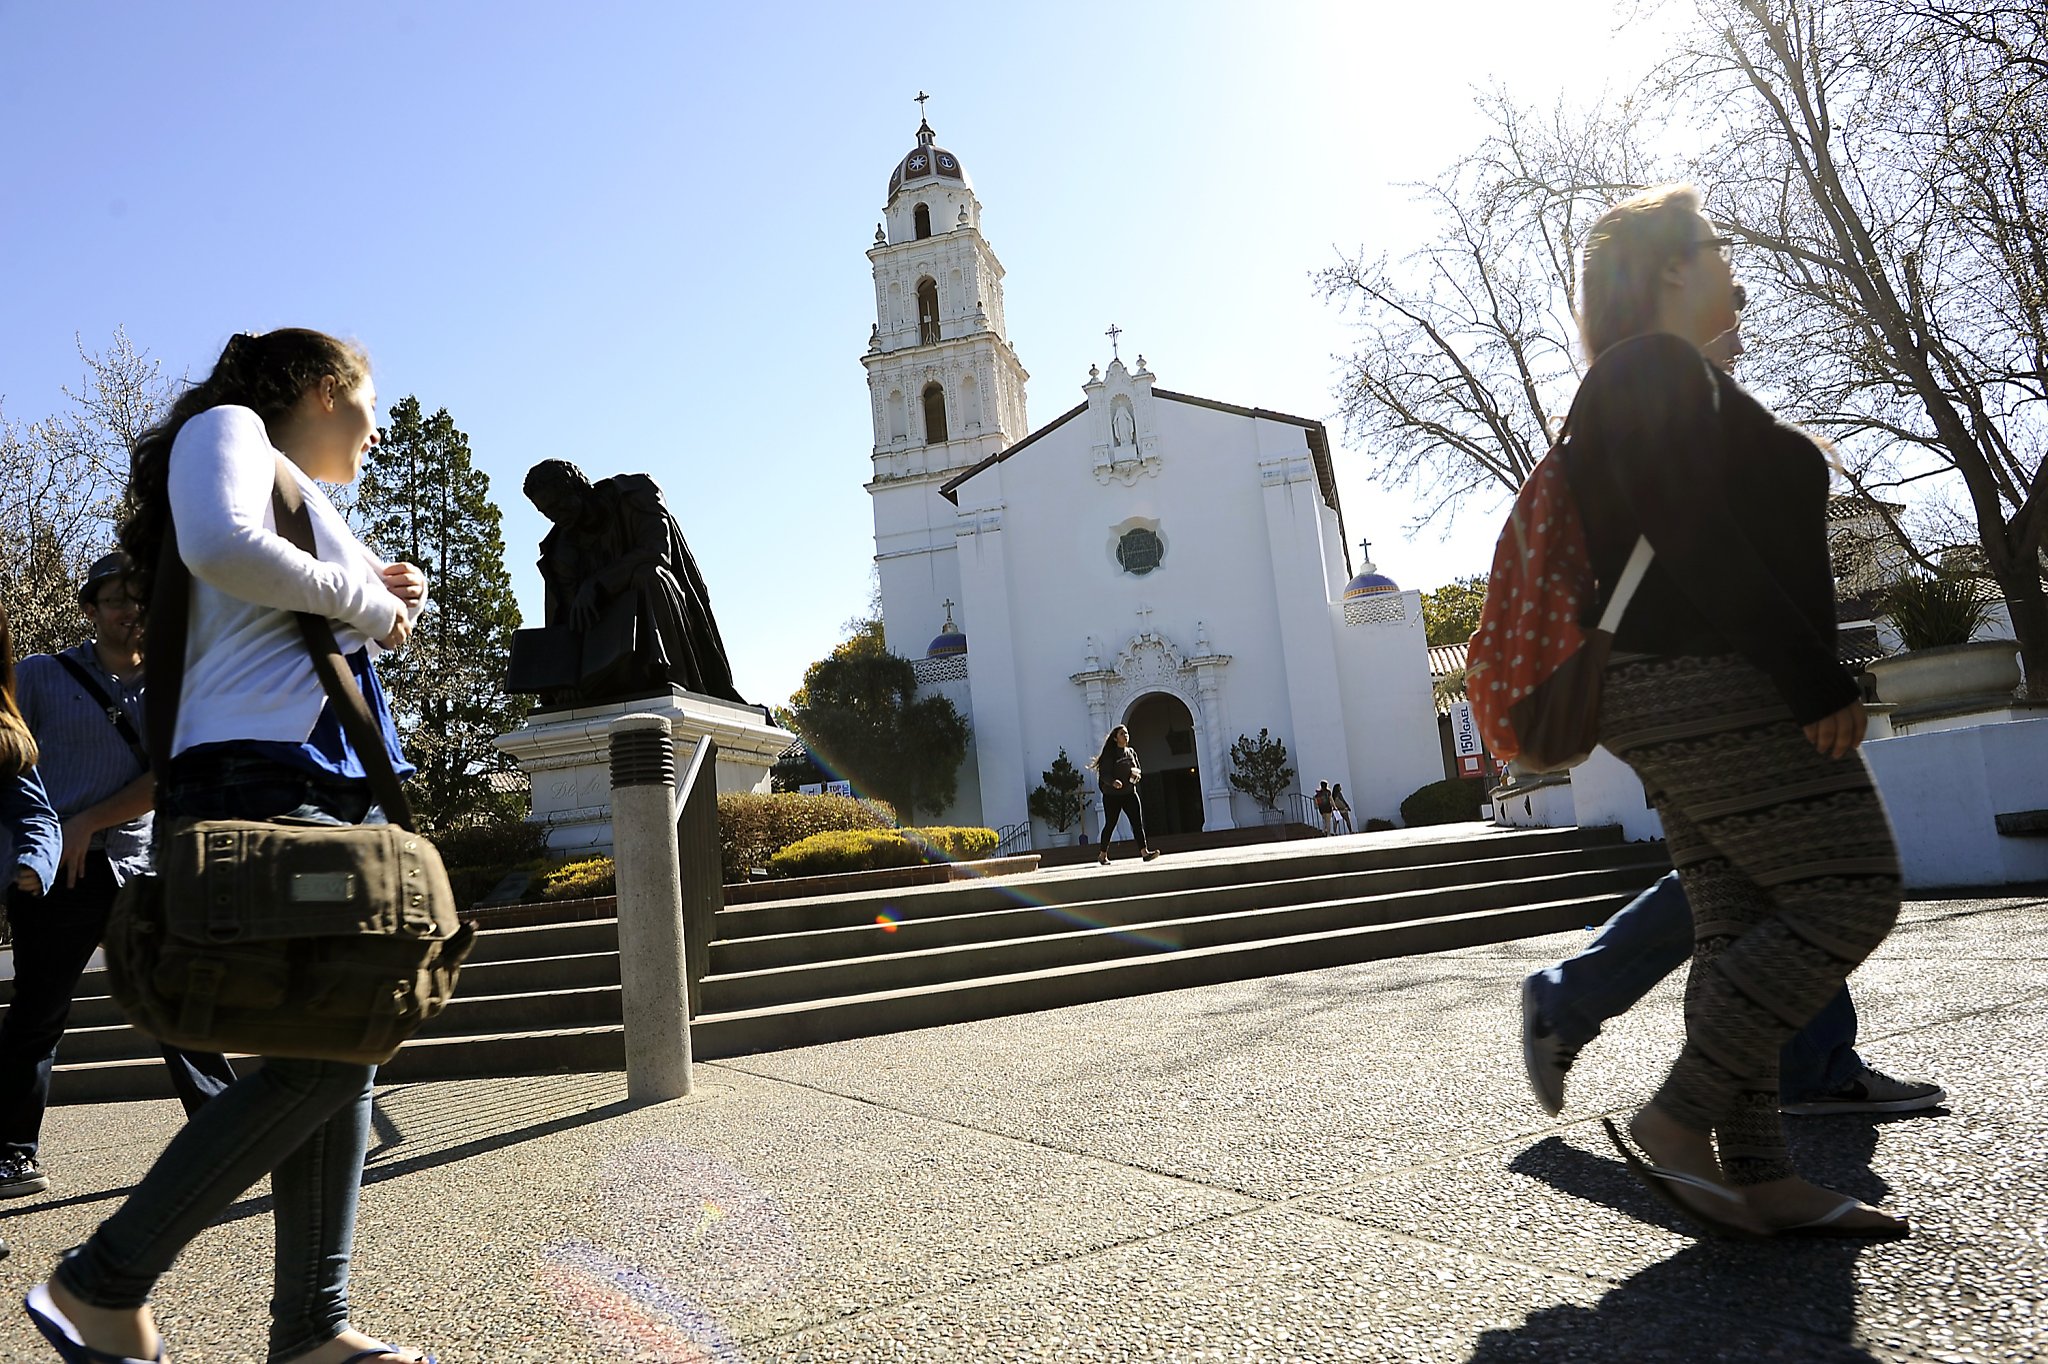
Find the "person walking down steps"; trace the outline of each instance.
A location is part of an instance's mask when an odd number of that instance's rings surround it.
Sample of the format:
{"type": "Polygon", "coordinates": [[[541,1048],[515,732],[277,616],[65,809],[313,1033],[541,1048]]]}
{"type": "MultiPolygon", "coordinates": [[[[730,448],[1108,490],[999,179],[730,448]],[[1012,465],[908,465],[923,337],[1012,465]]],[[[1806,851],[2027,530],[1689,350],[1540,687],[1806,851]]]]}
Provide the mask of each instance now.
{"type": "Polygon", "coordinates": [[[1102,844],[1097,859],[1099,865],[1107,865],[1111,862],[1110,848],[1113,832],[1120,817],[1128,818],[1132,836],[1140,848],[1143,860],[1150,861],[1159,855],[1147,841],[1138,789],[1142,773],[1126,727],[1119,725],[1110,732],[1101,751],[1088,765],[1097,770],[1104,806],[1102,844]]]}

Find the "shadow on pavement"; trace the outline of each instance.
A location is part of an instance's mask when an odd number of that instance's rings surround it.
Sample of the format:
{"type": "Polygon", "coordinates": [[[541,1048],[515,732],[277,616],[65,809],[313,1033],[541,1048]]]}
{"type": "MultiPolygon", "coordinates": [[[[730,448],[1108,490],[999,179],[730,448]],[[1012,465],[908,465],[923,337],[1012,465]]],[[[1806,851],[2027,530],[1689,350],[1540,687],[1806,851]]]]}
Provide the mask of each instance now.
{"type": "MultiPolygon", "coordinates": [[[[1534,1310],[1520,1327],[1482,1333],[1468,1364],[1565,1359],[1633,1364],[1657,1360],[1735,1364],[1764,1359],[1795,1359],[1823,1364],[1876,1364],[1877,1357],[1853,1343],[1857,1321],[1856,1258],[1873,1244],[1850,1239],[1791,1239],[1761,1242],[1700,1241],[1616,1285],[1591,1308],[1569,1303],[1534,1310]]],[[[1694,1229],[1641,1186],[1620,1161],[1587,1154],[1552,1136],[1516,1156],[1510,1168],[1569,1194],[1612,1207],[1648,1223],[1691,1235],[1694,1229]]],[[[1792,1124],[1794,1160],[1809,1178],[1878,1204],[1890,1188],[1869,1166],[1877,1144],[1877,1122],[1837,1119],[1792,1124]]]]}

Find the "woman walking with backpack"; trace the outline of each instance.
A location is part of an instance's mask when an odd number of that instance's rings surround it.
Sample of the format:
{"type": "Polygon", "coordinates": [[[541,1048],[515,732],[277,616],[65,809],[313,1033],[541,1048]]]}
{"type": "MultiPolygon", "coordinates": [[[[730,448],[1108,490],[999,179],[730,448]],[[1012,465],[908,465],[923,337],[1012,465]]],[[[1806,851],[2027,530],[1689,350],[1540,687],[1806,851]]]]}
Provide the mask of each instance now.
{"type": "MultiPolygon", "coordinates": [[[[210,819],[381,822],[363,762],[326,697],[292,613],[303,612],[330,619],[398,772],[406,771],[370,654],[404,644],[426,602],[425,576],[411,564],[383,564],[362,545],[315,482],[352,483],[377,436],[369,364],[360,349],[317,331],[286,329],[231,338],[210,374],[136,442],[122,542],[138,567],[137,595],[146,600],[169,533],[192,577],[184,677],[156,791],[158,846],[175,820],[210,819]],[[282,455],[312,522],[317,558],[280,537],[273,502],[282,455]]],[[[268,1364],[411,1364],[424,1356],[379,1343],[348,1323],[347,1272],[368,1133],[374,1066],[273,1056],[206,1106],[170,1143],[124,1204],[27,1297],[30,1316],[67,1364],[108,1364],[165,1358],[147,1303],[153,1287],[183,1248],[264,1175],[271,1176],[277,1236],[268,1364]]]]}
{"type": "Polygon", "coordinates": [[[1616,632],[1598,717],[1602,742],[1638,772],[1658,812],[1694,914],[1695,950],[1686,995],[1687,1043],[1652,1102],[1611,1138],[1652,1191],[1716,1233],[1902,1236],[1906,1222],[1798,1177],[1789,1160],[1778,1110],[1778,1052],[1890,932],[1900,908],[1899,866],[1889,823],[1858,747],[1866,724],[1857,684],[1836,660],[1833,582],[1824,521],[1829,476],[1822,450],[1704,358],[1700,350],[1737,324],[1730,250],[1689,186],[1662,186],[1615,206],[1595,224],[1585,249],[1580,324],[1590,368],[1578,397],[1563,457],[1601,591],[1581,608],[1583,623],[1596,622],[1639,536],[1655,556],[1616,632]]]}
{"type": "Polygon", "coordinates": [[[1132,836],[1141,849],[1143,860],[1150,861],[1159,855],[1147,842],[1138,788],[1142,773],[1126,727],[1119,725],[1110,732],[1099,754],[1088,765],[1097,770],[1104,805],[1104,818],[1098,864],[1107,866],[1111,860],[1109,850],[1112,833],[1120,817],[1128,817],[1132,836]]]}

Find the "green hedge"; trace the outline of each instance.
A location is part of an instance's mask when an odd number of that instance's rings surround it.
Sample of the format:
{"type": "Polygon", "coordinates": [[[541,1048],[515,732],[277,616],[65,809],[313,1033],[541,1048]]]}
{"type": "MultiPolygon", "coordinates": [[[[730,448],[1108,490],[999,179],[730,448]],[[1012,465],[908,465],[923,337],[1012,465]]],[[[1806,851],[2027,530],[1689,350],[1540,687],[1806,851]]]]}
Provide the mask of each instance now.
{"type": "Polygon", "coordinates": [[[548,901],[606,897],[616,893],[614,859],[600,856],[572,861],[550,868],[537,878],[527,898],[548,901]]]}
{"type": "Polygon", "coordinates": [[[730,883],[746,880],[750,868],[770,865],[771,858],[778,852],[810,836],[826,832],[889,829],[897,823],[894,811],[884,802],[833,795],[726,793],[717,796],[723,881],[730,883]]]}
{"type": "Polygon", "coordinates": [[[1401,803],[1400,811],[1404,825],[1411,827],[1478,820],[1482,818],[1486,791],[1485,779],[1475,777],[1446,779],[1420,787],[1401,803]]]}
{"type": "Polygon", "coordinates": [[[805,838],[777,852],[769,861],[770,873],[777,877],[824,875],[904,867],[949,860],[970,860],[991,853],[999,840],[993,829],[964,827],[939,827],[919,829],[872,829],[828,831],[805,838]]]}

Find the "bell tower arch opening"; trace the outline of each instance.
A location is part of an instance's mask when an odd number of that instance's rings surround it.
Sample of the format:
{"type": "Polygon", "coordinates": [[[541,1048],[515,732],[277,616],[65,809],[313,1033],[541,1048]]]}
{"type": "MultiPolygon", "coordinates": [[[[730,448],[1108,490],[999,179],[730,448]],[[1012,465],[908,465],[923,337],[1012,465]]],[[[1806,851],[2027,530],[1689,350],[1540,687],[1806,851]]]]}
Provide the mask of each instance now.
{"type": "Polygon", "coordinates": [[[915,206],[913,218],[914,239],[919,240],[929,238],[932,234],[930,209],[928,204],[921,202],[915,206]]]}
{"type": "Polygon", "coordinates": [[[926,385],[922,394],[922,399],[925,430],[925,443],[930,444],[940,444],[948,440],[946,407],[943,387],[936,381],[926,385]]]}
{"type": "Polygon", "coordinates": [[[1194,717],[1182,698],[1165,692],[1149,692],[1131,704],[1124,719],[1143,774],[1138,788],[1148,830],[1160,834],[1195,833],[1204,828],[1204,803],[1198,762],[1194,717]]]}

